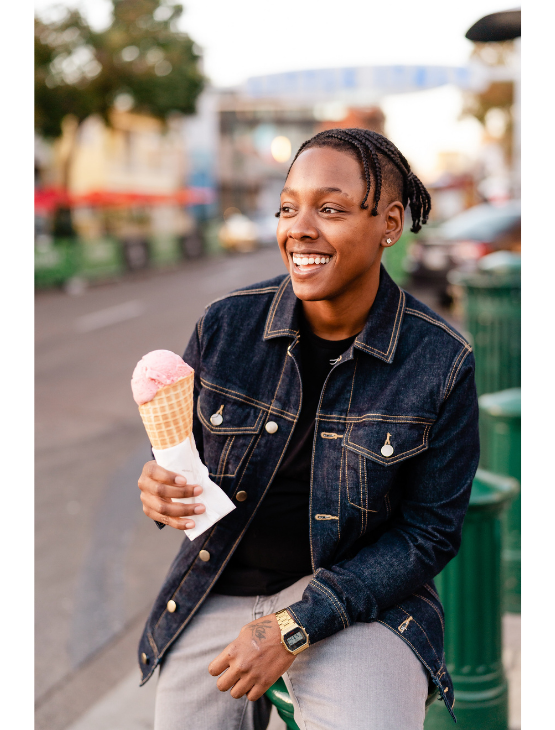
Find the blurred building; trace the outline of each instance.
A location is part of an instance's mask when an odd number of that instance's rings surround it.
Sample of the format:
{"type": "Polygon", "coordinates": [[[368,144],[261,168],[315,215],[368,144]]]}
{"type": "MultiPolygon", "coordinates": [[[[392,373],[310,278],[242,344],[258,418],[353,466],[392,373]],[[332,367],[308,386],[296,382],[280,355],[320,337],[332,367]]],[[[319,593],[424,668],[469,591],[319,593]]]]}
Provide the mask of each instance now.
{"type": "Polygon", "coordinates": [[[108,126],[99,116],[91,116],[78,126],[73,117],[65,117],[62,136],[49,148],[42,139],[38,141],[36,159],[36,179],[43,190],[63,190],[77,204],[73,205],[72,222],[77,235],[84,240],[93,240],[111,233],[123,238],[151,234],[184,234],[192,227],[176,197],[183,188],[186,165],[186,158],[182,122],[175,120],[165,127],[161,121],[150,116],[114,109],[108,126]]]}

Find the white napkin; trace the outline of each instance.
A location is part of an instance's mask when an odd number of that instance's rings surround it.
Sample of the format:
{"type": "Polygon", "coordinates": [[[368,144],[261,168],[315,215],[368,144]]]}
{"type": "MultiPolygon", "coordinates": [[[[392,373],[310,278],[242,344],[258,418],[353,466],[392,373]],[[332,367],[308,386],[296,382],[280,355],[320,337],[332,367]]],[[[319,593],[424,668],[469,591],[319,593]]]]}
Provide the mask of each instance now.
{"type": "Polygon", "coordinates": [[[184,531],[189,539],[193,540],[203,533],[236,507],[223,491],[210,479],[207,467],[201,462],[192,433],[185,441],[171,448],[160,450],[153,449],[154,456],[157,463],[164,468],[182,475],[187,479],[187,483],[202,486],[203,492],[197,497],[174,499],[171,501],[189,504],[199,502],[206,506],[205,513],[191,516],[195,523],[195,527],[184,531]]]}

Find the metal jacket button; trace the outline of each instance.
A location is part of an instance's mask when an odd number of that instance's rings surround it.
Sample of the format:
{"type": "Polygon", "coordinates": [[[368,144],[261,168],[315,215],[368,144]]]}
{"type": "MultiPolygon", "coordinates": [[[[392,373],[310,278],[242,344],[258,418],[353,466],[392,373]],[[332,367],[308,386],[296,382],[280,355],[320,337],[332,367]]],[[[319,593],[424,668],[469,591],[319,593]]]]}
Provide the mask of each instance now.
{"type": "Polygon", "coordinates": [[[143,652],[141,655],[141,662],[146,665],[149,663],[149,659],[147,655],[143,652]]]}
{"type": "Polygon", "coordinates": [[[176,611],[177,607],[177,606],[176,602],[172,599],[170,600],[169,600],[167,604],[167,608],[168,612],[172,613],[176,611]]]}
{"type": "Polygon", "coordinates": [[[212,425],[217,426],[221,425],[223,421],[223,416],[219,413],[215,413],[210,417],[210,421],[212,425]]]}
{"type": "Polygon", "coordinates": [[[268,421],[265,426],[266,431],[270,434],[272,434],[276,433],[278,429],[278,424],[273,421],[268,421]]]}
{"type": "Polygon", "coordinates": [[[208,551],[204,549],[199,552],[199,557],[203,562],[207,562],[209,561],[211,556],[209,552],[210,551],[208,551]]]}
{"type": "Polygon", "coordinates": [[[238,492],[236,496],[237,501],[242,502],[246,500],[247,498],[247,492],[242,490],[238,492]]]}

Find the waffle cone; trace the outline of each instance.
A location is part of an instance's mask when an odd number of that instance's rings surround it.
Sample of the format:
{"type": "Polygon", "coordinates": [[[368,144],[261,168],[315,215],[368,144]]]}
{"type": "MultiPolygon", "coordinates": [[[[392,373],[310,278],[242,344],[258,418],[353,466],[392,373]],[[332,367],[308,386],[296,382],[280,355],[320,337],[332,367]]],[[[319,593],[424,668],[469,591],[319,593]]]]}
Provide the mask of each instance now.
{"type": "Polygon", "coordinates": [[[165,386],[160,389],[152,400],[139,406],[139,411],[153,448],[158,450],[170,448],[184,441],[192,432],[194,371],[190,374],[170,385],[165,386]]]}

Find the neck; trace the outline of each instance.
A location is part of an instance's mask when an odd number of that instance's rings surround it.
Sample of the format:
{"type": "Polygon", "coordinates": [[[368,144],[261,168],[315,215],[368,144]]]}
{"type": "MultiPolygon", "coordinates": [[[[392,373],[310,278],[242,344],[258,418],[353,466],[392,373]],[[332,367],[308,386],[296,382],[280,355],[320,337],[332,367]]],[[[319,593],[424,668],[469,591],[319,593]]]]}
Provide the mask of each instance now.
{"type": "Polygon", "coordinates": [[[303,313],[311,329],[317,336],[330,340],[342,340],[356,335],[363,329],[376,296],[379,284],[379,268],[377,268],[372,277],[350,287],[348,291],[340,294],[332,299],[313,301],[303,301],[303,313]]]}

